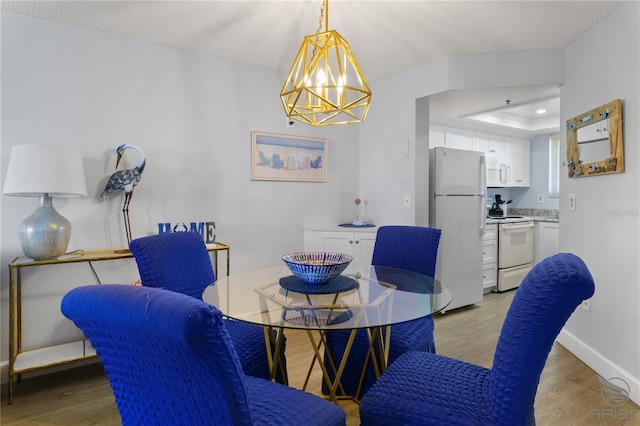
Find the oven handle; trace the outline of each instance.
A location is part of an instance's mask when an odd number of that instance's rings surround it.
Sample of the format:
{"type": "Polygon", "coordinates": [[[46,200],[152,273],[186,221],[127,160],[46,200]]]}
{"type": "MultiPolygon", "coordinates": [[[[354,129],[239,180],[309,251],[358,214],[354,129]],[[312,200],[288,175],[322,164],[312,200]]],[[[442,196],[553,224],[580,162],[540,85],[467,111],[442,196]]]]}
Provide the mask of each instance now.
{"type": "Polygon", "coordinates": [[[521,230],[529,228],[534,228],[535,225],[533,221],[527,220],[526,221],[514,222],[504,223],[499,225],[499,229],[505,231],[514,231],[521,230]]]}

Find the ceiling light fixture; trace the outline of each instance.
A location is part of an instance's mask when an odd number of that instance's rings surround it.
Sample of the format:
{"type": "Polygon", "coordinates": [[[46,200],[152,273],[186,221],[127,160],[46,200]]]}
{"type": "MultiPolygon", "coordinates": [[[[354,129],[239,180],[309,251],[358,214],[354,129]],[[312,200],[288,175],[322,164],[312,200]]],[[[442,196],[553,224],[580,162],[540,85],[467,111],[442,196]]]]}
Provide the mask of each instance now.
{"type": "Polygon", "coordinates": [[[559,97],[553,98],[544,98],[536,99],[520,103],[514,103],[510,101],[510,105],[493,108],[460,116],[457,118],[464,119],[470,119],[494,125],[512,128],[529,132],[539,132],[556,129],[559,125],[559,97]],[[546,111],[540,114],[541,109],[546,111]]]}
{"type": "Polygon", "coordinates": [[[371,90],[355,59],[347,42],[337,31],[328,29],[328,0],[323,0],[317,33],[305,37],[285,82],[280,95],[287,116],[291,119],[315,126],[356,123],[364,121],[370,104],[371,90]],[[323,19],[325,23],[325,31],[321,33],[323,19]]]}

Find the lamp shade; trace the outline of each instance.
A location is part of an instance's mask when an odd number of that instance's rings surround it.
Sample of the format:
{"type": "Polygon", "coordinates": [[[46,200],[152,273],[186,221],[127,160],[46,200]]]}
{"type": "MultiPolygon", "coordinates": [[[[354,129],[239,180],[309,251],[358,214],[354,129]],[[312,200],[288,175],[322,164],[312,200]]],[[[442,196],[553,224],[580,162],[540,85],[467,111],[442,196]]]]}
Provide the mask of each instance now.
{"type": "Polygon", "coordinates": [[[87,191],[81,154],[79,150],[64,147],[30,144],[32,145],[17,145],[12,148],[3,190],[4,195],[38,197],[44,194],[48,194],[52,197],[81,197],[87,195],[87,191]]]}
{"type": "Polygon", "coordinates": [[[6,195],[36,197],[40,197],[40,205],[32,215],[23,220],[18,229],[19,240],[25,255],[35,260],[43,260],[54,259],[65,253],[70,240],[71,230],[71,223],[56,211],[52,202],[52,197],[79,197],[87,195],[82,158],[78,150],[63,147],[40,145],[17,145],[12,148],[3,193],[6,195]]]}

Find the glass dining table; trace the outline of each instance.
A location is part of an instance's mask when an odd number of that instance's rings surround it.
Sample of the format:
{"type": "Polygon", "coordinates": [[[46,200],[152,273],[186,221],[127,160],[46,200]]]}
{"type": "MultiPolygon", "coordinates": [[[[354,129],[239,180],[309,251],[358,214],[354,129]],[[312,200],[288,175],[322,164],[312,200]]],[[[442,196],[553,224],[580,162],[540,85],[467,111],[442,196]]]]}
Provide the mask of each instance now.
{"type": "MultiPolygon", "coordinates": [[[[216,307],[228,318],[261,326],[265,329],[265,341],[272,378],[287,376],[279,355],[286,329],[297,329],[306,331],[320,367],[329,392],[328,398],[337,403],[341,376],[358,329],[366,329],[369,340],[369,351],[377,376],[384,371],[388,362],[391,325],[421,318],[444,310],[451,301],[451,292],[437,280],[431,277],[400,269],[369,265],[352,265],[346,272],[325,284],[309,285],[293,275],[284,265],[251,270],[220,278],[203,291],[203,300],[216,307]],[[351,330],[341,361],[338,366],[328,352],[324,363],[322,347],[326,345],[326,332],[333,330],[351,330]],[[327,367],[333,370],[330,375],[327,367]]],[[[305,387],[309,378],[310,368],[305,387]]]]}

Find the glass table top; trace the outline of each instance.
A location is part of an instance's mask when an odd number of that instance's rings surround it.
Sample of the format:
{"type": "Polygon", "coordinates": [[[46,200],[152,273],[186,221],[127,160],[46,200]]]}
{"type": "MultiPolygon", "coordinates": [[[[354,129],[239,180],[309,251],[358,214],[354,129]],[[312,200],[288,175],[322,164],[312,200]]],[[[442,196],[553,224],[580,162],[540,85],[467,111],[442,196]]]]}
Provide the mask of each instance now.
{"type": "Polygon", "coordinates": [[[298,281],[283,264],[282,266],[258,269],[223,277],[205,289],[202,300],[217,307],[226,317],[258,325],[311,330],[338,329],[348,329],[386,326],[420,318],[443,310],[451,301],[451,292],[437,280],[414,272],[391,268],[367,265],[351,265],[349,272],[323,285],[309,285],[298,281]]]}

